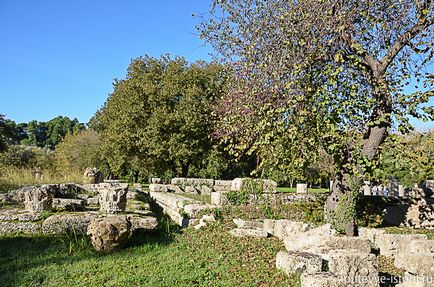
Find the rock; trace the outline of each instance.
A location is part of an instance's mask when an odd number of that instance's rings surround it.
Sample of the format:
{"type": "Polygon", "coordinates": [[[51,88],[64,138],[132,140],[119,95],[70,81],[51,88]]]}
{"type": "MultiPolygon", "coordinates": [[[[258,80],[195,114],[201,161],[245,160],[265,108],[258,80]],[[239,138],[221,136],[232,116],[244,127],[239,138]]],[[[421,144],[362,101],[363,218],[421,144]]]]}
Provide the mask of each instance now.
{"type": "Polygon", "coordinates": [[[200,229],[206,226],[207,226],[207,224],[211,222],[215,222],[216,220],[214,216],[215,215],[204,215],[200,220],[198,224],[193,227],[196,229],[200,229]]]}
{"type": "Polygon", "coordinates": [[[217,191],[211,193],[211,204],[218,206],[222,206],[228,204],[227,196],[226,196],[225,192],[217,191]]]}
{"type": "Polygon", "coordinates": [[[405,221],[404,225],[415,228],[421,228],[434,229],[434,204],[428,204],[425,199],[420,199],[413,204],[409,207],[405,217],[405,221]]]}
{"type": "Polygon", "coordinates": [[[300,278],[301,282],[301,287],[347,287],[352,285],[347,285],[342,279],[335,275],[329,272],[323,272],[314,274],[303,273],[300,278]]]}
{"type": "Polygon", "coordinates": [[[150,184],[149,187],[150,192],[167,192],[168,190],[166,186],[167,185],[159,184],[150,184]]]}
{"type": "Polygon", "coordinates": [[[242,189],[243,183],[245,179],[243,178],[236,178],[232,181],[231,186],[231,190],[234,191],[240,191],[242,189]]]}
{"type": "Polygon", "coordinates": [[[46,187],[42,186],[42,187],[27,191],[25,194],[25,201],[24,199],[25,209],[27,210],[35,213],[39,213],[43,211],[47,211],[51,210],[52,206],[53,198],[52,194],[46,187]]]}
{"type": "Polygon", "coordinates": [[[433,283],[432,276],[418,276],[407,273],[406,272],[403,278],[402,277],[402,282],[401,284],[397,284],[396,287],[434,287],[433,283]]]}
{"type": "Polygon", "coordinates": [[[40,213],[34,213],[20,209],[4,209],[6,210],[1,210],[0,217],[0,221],[37,221],[41,219],[42,218],[40,213]]]}
{"type": "Polygon", "coordinates": [[[129,219],[131,223],[131,228],[132,232],[134,232],[140,230],[153,230],[157,228],[158,224],[157,218],[149,216],[141,217],[143,216],[130,216],[129,219]]]}
{"type": "Polygon", "coordinates": [[[44,220],[42,224],[42,232],[46,234],[65,234],[65,233],[81,235],[82,234],[86,234],[87,229],[90,222],[98,217],[98,215],[94,213],[78,213],[76,214],[59,214],[53,215],[44,220]]]}
{"type": "Polygon", "coordinates": [[[396,267],[403,269],[407,272],[415,275],[426,276],[432,276],[434,273],[434,255],[430,253],[426,254],[422,253],[414,254],[400,252],[395,255],[394,263],[396,267]]]}
{"type": "Polygon", "coordinates": [[[98,184],[103,182],[104,180],[103,176],[101,171],[94,167],[89,167],[88,169],[87,167],[83,175],[83,182],[89,184],[98,184]]]}
{"type": "Polygon", "coordinates": [[[232,181],[230,180],[215,180],[213,188],[214,191],[230,191],[231,189],[232,181]]]}
{"type": "Polygon", "coordinates": [[[378,287],[379,285],[378,261],[374,254],[363,253],[345,250],[331,250],[329,256],[329,262],[328,264],[330,272],[340,277],[351,286],[355,286],[378,287]]]}
{"type": "Polygon", "coordinates": [[[137,190],[128,190],[126,199],[141,200],[145,200],[145,193],[137,190]]]}
{"type": "Polygon", "coordinates": [[[262,180],[263,182],[263,192],[268,193],[275,193],[277,190],[277,182],[269,179],[262,180]]]}
{"type": "Polygon", "coordinates": [[[184,192],[188,194],[198,194],[200,193],[198,189],[196,187],[192,186],[185,186],[184,188],[184,192]]]}
{"type": "Polygon", "coordinates": [[[275,225],[277,221],[278,220],[268,219],[264,219],[263,228],[265,231],[271,235],[272,235],[276,232],[274,232],[275,225]]]}
{"type": "Polygon", "coordinates": [[[2,193],[0,193],[0,203],[6,203],[10,202],[10,198],[9,198],[8,194],[2,193]]]}
{"type": "Polygon", "coordinates": [[[9,199],[14,203],[24,203],[25,199],[25,194],[30,191],[32,191],[37,188],[34,186],[25,186],[16,190],[9,191],[8,194],[9,199]]]}
{"type": "Polygon", "coordinates": [[[172,178],[170,184],[172,185],[185,186],[187,182],[187,178],[172,178]]]}
{"type": "Polygon", "coordinates": [[[110,215],[103,218],[99,218],[92,221],[89,225],[87,231],[87,235],[89,235],[91,239],[93,247],[98,251],[109,252],[116,248],[120,247],[126,243],[130,237],[132,233],[131,229],[132,225],[130,221],[126,216],[114,215],[110,215]]]}
{"type": "Polygon", "coordinates": [[[309,224],[294,221],[286,220],[277,220],[274,225],[274,226],[273,230],[271,234],[276,237],[277,237],[282,240],[290,236],[294,236],[298,234],[303,233],[309,230],[310,228],[309,224]]]}
{"type": "Polygon", "coordinates": [[[151,183],[154,184],[161,184],[162,183],[162,179],[160,178],[151,178],[151,183]]]}
{"type": "Polygon", "coordinates": [[[307,193],[308,191],[307,184],[297,183],[296,186],[296,193],[300,194],[301,193],[307,193]]]}
{"type": "Polygon", "coordinates": [[[211,194],[213,190],[214,189],[208,186],[204,185],[199,188],[199,193],[203,195],[211,195],[211,194]]]}
{"type": "Polygon", "coordinates": [[[200,203],[193,203],[189,204],[186,204],[183,208],[184,212],[191,218],[197,218],[199,215],[199,213],[205,210],[212,210],[216,208],[216,207],[211,205],[200,203]]]}
{"type": "Polygon", "coordinates": [[[87,200],[87,205],[99,205],[99,199],[100,197],[98,196],[94,196],[96,197],[89,197],[87,200]]]}
{"type": "Polygon", "coordinates": [[[409,252],[412,253],[426,253],[424,254],[434,253],[434,240],[415,239],[410,241],[409,252]]]}
{"type": "Polygon", "coordinates": [[[41,233],[41,223],[37,222],[33,222],[25,221],[26,222],[18,221],[0,221],[0,234],[14,234],[18,233],[31,234],[36,234],[41,233]]]}
{"type": "Polygon", "coordinates": [[[86,194],[79,193],[81,194],[77,194],[77,198],[80,199],[86,200],[86,202],[89,197],[90,199],[90,195],[86,194]]]}
{"type": "Polygon", "coordinates": [[[126,201],[127,203],[126,197],[128,189],[128,186],[123,186],[121,187],[115,187],[108,189],[100,191],[100,200],[99,198],[100,206],[100,211],[112,214],[120,212],[124,212],[126,207],[126,201]]]}
{"type": "Polygon", "coordinates": [[[229,234],[236,237],[251,237],[266,238],[268,237],[268,233],[265,231],[264,230],[252,229],[237,228],[229,231],[229,234]]]}
{"type": "Polygon", "coordinates": [[[167,192],[180,193],[185,193],[184,189],[179,186],[175,185],[166,185],[167,192]]]}
{"type": "Polygon", "coordinates": [[[306,232],[306,234],[301,234],[297,237],[293,238],[288,238],[284,240],[285,246],[288,251],[301,252],[307,252],[315,254],[321,255],[323,259],[328,260],[329,252],[333,250],[349,250],[356,251],[362,253],[371,253],[371,244],[369,240],[356,237],[338,236],[327,236],[321,235],[313,236],[306,232]]]}
{"type": "Polygon", "coordinates": [[[237,226],[237,228],[246,229],[254,229],[263,230],[264,225],[262,222],[258,221],[248,221],[240,219],[233,219],[233,221],[237,226]]]}
{"type": "Polygon", "coordinates": [[[392,257],[398,253],[403,252],[408,252],[408,249],[412,240],[417,239],[427,239],[426,235],[410,234],[383,234],[379,235],[375,245],[380,251],[380,254],[384,256],[392,256],[392,257]]]}
{"type": "Polygon", "coordinates": [[[80,211],[84,210],[84,208],[85,200],[81,199],[75,199],[57,198],[53,198],[52,208],[59,210],[74,211],[80,211]]]}
{"type": "Polygon", "coordinates": [[[284,271],[287,275],[291,275],[299,273],[304,273],[313,274],[322,271],[322,260],[321,256],[314,254],[302,252],[291,252],[279,251],[276,257],[276,265],[277,269],[284,271]]]}
{"type": "Polygon", "coordinates": [[[373,247],[378,248],[379,248],[377,243],[379,239],[382,235],[386,233],[386,231],[385,230],[377,229],[373,228],[359,227],[358,231],[360,239],[361,238],[368,239],[373,245],[373,247]]]}

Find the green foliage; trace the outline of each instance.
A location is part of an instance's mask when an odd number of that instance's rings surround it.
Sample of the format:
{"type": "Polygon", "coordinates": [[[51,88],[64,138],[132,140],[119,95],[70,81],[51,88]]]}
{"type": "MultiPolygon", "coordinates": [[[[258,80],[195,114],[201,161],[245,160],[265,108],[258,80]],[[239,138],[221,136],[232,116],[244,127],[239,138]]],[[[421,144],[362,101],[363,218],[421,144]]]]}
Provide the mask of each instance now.
{"type": "Polygon", "coordinates": [[[68,134],[57,147],[55,151],[56,167],[60,172],[65,174],[73,172],[83,173],[87,167],[99,167],[102,165],[102,161],[100,153],[100,138],[98,133],[92,129],[88,129],[74,134],[68,134]]]}
{"type": "Polygon", "coordinates": [[[245,178],[240,191],[230,191],[225,194],[229,203],[233,205],[243,205],[247,204],[251,202],[258,202],[261,200],[263,191],[263,181],[259,179],[245,178]]]}
{"type": "Polygon", "coordinates": [[[223,79],[221,75],[221,66],[213,63],[209,64],[202,62],[190,64],[184,59],[179,57],[172,60],[167,56],[158,59],[145,57],[132,60],[125,79],[114,81],[114,91],[110,96],[102,109],[98,111],[91,123],[101,134],[102,152],[113,172],[120,174],[126,174],[130,170],[144,177],[151,175],[162,175],[168,170],[177,175],[187,176],[192,165],[201,169],[214,144],[210,136],[213,128],[212,123],[211,107],[219,93],[219,88],[223,79]]]}

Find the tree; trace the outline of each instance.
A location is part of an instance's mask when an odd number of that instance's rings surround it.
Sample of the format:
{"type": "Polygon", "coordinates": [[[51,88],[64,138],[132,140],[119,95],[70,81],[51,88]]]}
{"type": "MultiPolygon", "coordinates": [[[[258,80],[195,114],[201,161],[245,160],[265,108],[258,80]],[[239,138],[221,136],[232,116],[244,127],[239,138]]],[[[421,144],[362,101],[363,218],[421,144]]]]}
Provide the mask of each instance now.
{"type": "Polygon", "coordinates": [[[222,80],[220,73],[220,65],[201,62],[190,64],[183,58],[170,59],[167,55],[158,60],[148,56],[132,60],[125,79],[115,81],[114,90],[102,108],[90,122],[101,133],[102,149],[112,170],[119,175],[131,171],[134,175],[136,181],[140,175],[145,176],[152,174],[163,174],[166,170],[171,169],[175,175],[187,176],[191,167],[195,165],[200,165],[213,144],[210,136],[212,129],[211,107],[219,93],[219,87],[222,80]]]}
{"type": "Polygon", "coordinates": [[[12,140],[14,135],[14,131],[8,123],[8,120],[5,119],[3,115],[0,114],[0,152],[4,152],[2,151],[6,150],[7,144],[12,140]]]}
{"type": "Polygon", "coordinates": [[[102,163],[100,152],[100,138],[98,133],[92,129],[88,129],[74,134],[67,134],[57,147],[55,151],[55,156],[57,169],[65,173],[83,173],[87,167],[99,167],[102,163]]]}
{"type": "Polygon", "coordinates": [[[326,219],[341,231],[351,234],[355,233],[355,212],[346,207],[353,207],[361,177],[375,170],[378,160],[378,149],[393,127],[404,133],[411,130],[407,115],[425,119],[433,119],[433,107],[420,107],[433,95],[431,77],[424,69],[430,64],[433,54],[433,5],[431,0],[378,1],[310,0],[301,1],[257,0],[215,0],[210,14],[204,16],[200,29],[202,37],[211,43],[230,67],[234,80],[228,88],[217,110],[220,117],[220,134],[236,153],[255,152],[259,155],[262,166],[295,164],[303,169],[316,159],[320,146],[333,156],[339,171],[335,177],[333,187],[325,206],[326,219]],[[405,93],[406,87],[415,82],[423,84],[423,88],[412,94],[405,93]],[[274,157],[263,157],[277,147],[283,147],[283,153],[274,157]]]}

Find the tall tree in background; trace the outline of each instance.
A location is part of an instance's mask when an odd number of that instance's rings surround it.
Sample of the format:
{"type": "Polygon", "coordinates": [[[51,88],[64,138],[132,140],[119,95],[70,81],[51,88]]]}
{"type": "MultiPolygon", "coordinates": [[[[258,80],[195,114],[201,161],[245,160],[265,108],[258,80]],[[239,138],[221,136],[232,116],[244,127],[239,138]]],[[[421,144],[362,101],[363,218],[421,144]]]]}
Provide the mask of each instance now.
{"type": "Polygon", "coordinates": [[[217,110],[220,117],[220,134],[231,146],[234,153],[257,152],[263,166],[295,164],[303,169],[316,157],[315,153],[321,146],[334,157],[339,169],[325,207],[327,220],[340,230],[349,234],[355,234],[354,203],[361,175],[372,171],[376,164],[379,147],[393,127],[404,133],[411,130],[408,115],[424,119],[433,119],[432,107],[419,107],[433,95],[432,83],[424,81],[430,76],[425,69],[431,62],[433,54],[433,23],[434,5],[431,0],[376,1],[315,0],[293,1],[269,0],[215,0],[211,13],[204,16],[203,24],[199,28],[203,36],[221,53],[223,60],[230,64],[234,80],[227,90],[217,110]],[[404,88],[416,82],[424,85],[420,92],[406,94],[404,88]],[[272,149],[283,150],[286,154],[264,157],[272,149]]]}
{"type": "Polygon", "coordinates": [[[187,176],[191,166],[200,164],[211,149],[213,144],[210,136],[212,129],[211,107],[218,95],[221,82],[221,65],[199,62],[190,65],[184,58],[171,59],[167,56],[158,59],[147,57],[134,59],[129,66],[126,78],[122,80],[116,80],[114,84],[114,91],[110,96],[104,106],[96,115],[92,121],[92,125],[101,132],[102,149],[111,169],[119,175],[129,170],[133,172],[136,178],[141,174],[146,176],[152,173],[162,174],[165,170],[172,169],[175,175],[187,176]]]}

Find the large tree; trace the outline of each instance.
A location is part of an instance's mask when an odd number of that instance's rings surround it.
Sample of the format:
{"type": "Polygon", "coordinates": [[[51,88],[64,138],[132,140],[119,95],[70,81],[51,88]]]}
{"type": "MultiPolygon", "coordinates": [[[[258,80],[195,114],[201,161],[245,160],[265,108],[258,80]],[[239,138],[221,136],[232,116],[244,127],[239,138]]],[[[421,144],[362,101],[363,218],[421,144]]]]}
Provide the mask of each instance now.
{"type": "Polygon", "coordinates": [[[263,166],[281,166],[296,165],[303,169],[316,157],[315,153],[321,147],[334,156],[339,171],[335,178],[331,193],[326,203],[326,218],[338,228],[349,234],[355,234],[354,211],[347,208],[353,207],[360,179],[365,174],[371,172],[376,165],[379,147],[393,128],[405,133],[411,130],[408,116],[432,120],[432,108],[419,105],[426,102],[432,94],[432,83],[424,81],[430,76],[426,69],[431,63],[433,53],[433,4],[431,0],[374,1],[362,0],[313,0],[293,1],[271,0],[215,0],[210,14],[206,14],[200,29],[203,37],[213,45],[230,67],[234,78],[217,110],[221,118],[220,134],[231,146],[235,152],[257,152],[263,166]],[[410,85],[417,85],[415,93],[408,93],[410,85]]]}
{"type": "Polygon", "coordinates": [[[152,174],[162,175],[164,171],[172,169],[175,175],[187,176],[192,165],[200,165],[211,150],[213,142],[210,136],[212,129],[211,107],[219,93],[219,87],[222,81],[220,65],[212,63],[198,62],[190,64],[183,58],[179,57],[174,59],[165,56],[160,59],[149,57],[142,57],[133,60],[128,68],[128,72],[125,79],[115,81],[114,90],[103,107],[92,121],[94,126],[101,132],[102,148],[112,170],[118,174],[126,173],[132,171],[136,178],[141,174],[145,176],[152,174]]]}

